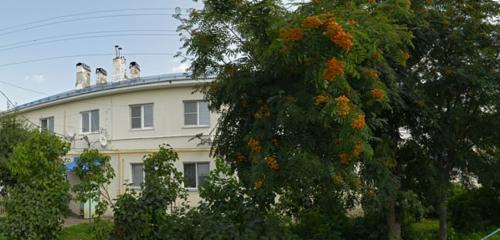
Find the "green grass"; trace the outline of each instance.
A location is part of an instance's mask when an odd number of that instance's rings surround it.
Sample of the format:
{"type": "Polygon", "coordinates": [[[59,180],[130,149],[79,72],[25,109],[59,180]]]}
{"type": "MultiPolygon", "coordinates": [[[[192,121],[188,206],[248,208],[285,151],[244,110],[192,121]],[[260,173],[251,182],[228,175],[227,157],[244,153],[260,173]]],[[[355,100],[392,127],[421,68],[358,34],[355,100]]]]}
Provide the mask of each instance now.
{"type": "MultiPolygon", "coordinates": [[[[420,222],[416,223],[411,226],[411,231],[417,239],[426,240],[432,240],[437,239],[438,234],[439,226],[438,220],[434,219],[425,219],[420,222]]],[[[492,228],[487,231],[476,232],[474,233],[464,234],[454,231],[449,231],[449,238],[453,240],[476,240],[480,239],[484,237],[495,230],[497,228],[492,228]]],[[[487,240],[500,240],[500,233],[496,234],[487,240]]]]}
{"type": "MultiPolygon", "coordinates": [[[[90,233],[90,224],[86,223],[81,223],[83,224],[79,224],[68,227],[63,229],[61,233],[61,239],[68,240],[88,240],[92,239],[89,233],[90,233]]],[[[7,238],[3,236],[4,235],[0,233],[0,240],[7,240],[7,238]]]]}
{"type": "Polygon", "coordinates": [[[79,224],[68,227],[63,229],[61,233],[61,239],[74,240],[88,240],[92,239],[89,233],[90,233],[90,229],[91,225],[87,223],[81,223],[83,224],[79,224]]]}

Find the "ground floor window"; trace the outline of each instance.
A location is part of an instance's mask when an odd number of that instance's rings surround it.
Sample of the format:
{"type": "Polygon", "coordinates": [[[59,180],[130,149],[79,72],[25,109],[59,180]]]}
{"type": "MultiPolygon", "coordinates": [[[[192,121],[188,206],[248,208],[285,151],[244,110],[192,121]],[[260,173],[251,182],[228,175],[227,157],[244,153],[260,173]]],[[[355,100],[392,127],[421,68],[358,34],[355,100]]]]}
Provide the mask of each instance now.
{"type": "Polygon", "coordinates": [[[199,187],[202,182],[208,177],[209,171],[209,163],[207,162],[204,162],[200,163],[184,163],[184,185],[186,188],[190,188],[194,189],[199,187]]]}
{"type": "Polygon", "coordinates": [[[139,187],[143,184],[144,180],[144,165],[141,163],[132,163],[131,166],[131,183],[133,187],[139,187]]]}

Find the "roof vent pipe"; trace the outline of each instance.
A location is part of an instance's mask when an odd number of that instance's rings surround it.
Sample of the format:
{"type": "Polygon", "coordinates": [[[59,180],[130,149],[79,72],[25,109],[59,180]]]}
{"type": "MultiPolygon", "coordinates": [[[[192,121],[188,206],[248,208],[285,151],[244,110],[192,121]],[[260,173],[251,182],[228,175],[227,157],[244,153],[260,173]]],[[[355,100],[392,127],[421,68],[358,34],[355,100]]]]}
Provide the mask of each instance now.
{"type": "Polygon", "coordinates": [[[113,71],[114,69],[113,76],[113,80],[115,81],[119,81],[127,79],[126,72],[126,61],[125,57],[122,56],[121,52],[122,48],[117,45],[115,45],[115,57],[113,60],[113,71]]]}
{"type": "Polygon", "coordinates": [[[131,78],[135,79],[140,77],[140,65],[136,62],[131,62],[129,65],[129,67],[131,78]]]}
{"type": "Polygon", "coordinates": [[[83,63],[77,63],[76,66],[76,81],[75,85],[76,89],[81,89],[86,88],[90,86],[90,76],[91,70],[89,66],[83,63]]]}
{"type": "Polygon", "coordinates": [[[107,83],[107,71],[105,69],[101,68],[96,68],[96,84],[99,85],[106,85],[107,83]]]}

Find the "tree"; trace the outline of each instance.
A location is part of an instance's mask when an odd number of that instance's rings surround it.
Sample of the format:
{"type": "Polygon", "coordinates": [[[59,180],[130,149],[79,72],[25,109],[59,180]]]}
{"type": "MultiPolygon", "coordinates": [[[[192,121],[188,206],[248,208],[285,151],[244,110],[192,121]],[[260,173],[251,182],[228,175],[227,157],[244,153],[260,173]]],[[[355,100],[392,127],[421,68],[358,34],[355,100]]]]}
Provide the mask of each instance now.
{"type": "Polygon", "coordinates": [[[62,226],[63,218],[69,211],[68,207],[70,199],[69,190],[69,184],[65,176],[66,170],[62,157],[65,156],[69,149],[69,144],[58,137],[47,132],[32,131],[28,136],[27,140],[15,146],[12,154],[8,163],[9,169],[16,180],[16,184],[7,188],[6,208],[7,214],[5,225],[6,236],[10,239],[55,239],[62,226]]]}
{"type": "Polygon", "coordinates": [[[472,176],[484,180],[482,175],[498,164],[500,129],[500,87],[499,30],[498,19],[500,8],[499,2],[487,0],[483,1],[463,0],[453,2],[437,0],[428,9],[425,18],[428,27],[415,29],[416,42],[412,55],[417,56],[417,60],[408,70],[407,77],[416,84],[421,97],[419,105],[423,112],[419,118],[416,127],[412,129],[412,135],[422,148],[421,154],[427,156],[427,161],[418,162],[420,166],[429,166],[429,171],[418,178],[420,182],[433,186],[428,193],[435,203],[440,218],[440,239],[447,239],[447,191],[451,180],[459,180],[466,182],[472,176]]]}
{"type": "Polygon", "coordinates": [[[110,163],[110,157],[102,154],[96,149],[85,149],[83,153],[79,157],[77,161],[77,165],[74,171],[76,175],[80,180],[79,184],[73,186],[73,190],[77,195],[77,199],[80,201],[85,202],[90,200],[97,203],[96,213],[99,218],[107,210],[109,205],[113,206],[113,199],[109,196],[108,187],[115,175],[112,167],[110,163]]]}
{"type": "Polygon", "coordinates": [[[217,80],[202,89],[212,108],[221,112],[212,153],[227,160],[238,175],[246,188],[253,189],[255,198],[264,210],[272,205],[277,205],[281,211],[299,220],[312,209],[316,209],[328,219],[340,219],[347,208],[354,204],[355,194],[361,186],[357,169],[361,160],[366,161],[374,156],[371,144],[374,129],[382,127],[381,110],[391,109],[392,100],[399,94],[395,78],[395,66],[404,66],[409,57],[408,49],[412,35],[402,24],[395,24],[396,20],[411,16],[410,1],[384,1],[378,4],[374,1],[313,1],[288,9],[278,0],[254,1],[228,0],[221,1],[209,0],[201,11],[193,10],[188,18],[177,17],[183,22],[179,29],[184,35],[184,46],[188,55],[193,57],[191,68],[194,77],[215,75],[217,80]],[[280,203],[274,201],[279,194],[280,203]]]}
{"type": "Polygon", "coordinates": [[[8,162],[15,146],[20,143],[26,140],[30,131],[28,127],[23,122],[18,120],[15,116],[9,116],[1,116],[0,119],[0,196],[5,194],[6,187],[15,185],[16,181],[9,168],[8,167],[8,162]]]}

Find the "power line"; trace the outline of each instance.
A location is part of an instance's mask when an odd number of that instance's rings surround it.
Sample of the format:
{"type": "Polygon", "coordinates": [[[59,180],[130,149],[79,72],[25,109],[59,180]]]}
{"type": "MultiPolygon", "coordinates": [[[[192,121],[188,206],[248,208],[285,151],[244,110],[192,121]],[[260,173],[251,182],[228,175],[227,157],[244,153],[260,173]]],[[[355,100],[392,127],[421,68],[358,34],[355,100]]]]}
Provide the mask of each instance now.
{"type": "MultiPolygon", "coordinates": [[[[114,56],[114,54],[113,53],[97,53],[93,54],[83,54],[71,55],[61,56],[42,58],[26,60],[23,61],[0,64],[0,67],[3,67],[17,65],[29,63],[47,61],[61,59],[69,58],[86,57],[110,56],[114,56]]],[[[127,53],[127,55],[132,56],[163,56],[176,55],[173,53],[127,53]]]]}
{"type": "Polygon", "coordinates": [[[0,48],[0,51],[6,51],[21,48],[32,46],[47,44],[57,42],[61,42],[73,40],[87,39],[98,38],[114,37],[121,36],[119,37],[132,36],[137,36],[141,37],[150,36],[178,36],[178,34],[171,34],[151,33],[147,33],[135,34],[131,33],[129,34],[117,34],[97,35],[85,36],[75,37],[65,38],[47,41],[31,43],[7,48],[0,48]]]}
{"type": "Polygon", "coordinates": [[[130,30],[105,30],[101,31],[85,32],[67,34],[59,35],[54,35],[46,37],[17,42],[1,45],[0,44],[0,48],[4,48],[23,44],[37,42],[43,40],[55,39],[60,38],[76,36],[94,34],[112,33],[129,32],[176,32],[176,30],[154,29],[132,29],[130,30]]]}
{"type": "Polygon", "coordinates": [[[4,96],[7,100],[9,104],[10,103],[14,108],[15,105],[5,93],[1,90],[0,89],[0,94],[4,96]]]}
{"type": "Polygon", "coordinates": [[[42,22],[46,22],[63,18],[66,18],[80,16],[97,14],[102,13],[120,12],[133,11],[150,11],[171,10],[176,10],[176,8],[135,8],[133,9],[130,8],[126,9],[117,9],[113,10],[113,9],[94,11],[83,12],[72,14],[62,15],[54,17],[47,18],[25,23],[14,25],[0,29],[0,31],[5,31],[7,30],[21,27],[34,24],[38,24],[42,22]]]}
{"type": "Polygon", "coordinates": [[[47,26],[59,24],[63,23],[76,22],[81,21],[98,19],[111,18],[127,17],[134,16],[169,16],[172,14],[157,14],[145,13],[141,13],[139,14],[122,14],[112,15],[96,16],[81,18],[71,19],[59,21],[57,21],[41,24],[26,27],[1,33],[0,32],[0,36],[10,35],[10,34],[24,31],[34,29],[41,28],[47,26]]]}
{"type": "Polygon", "coordinates": [[[28,91],[42,95],[46,95],[44,96],[50,95],[42,92],[41,92],[31,89],[16,85],[8,82],[2,81],[0,79],[0,83],[1,83],[17,88],[27,91],[28,91]]]}

